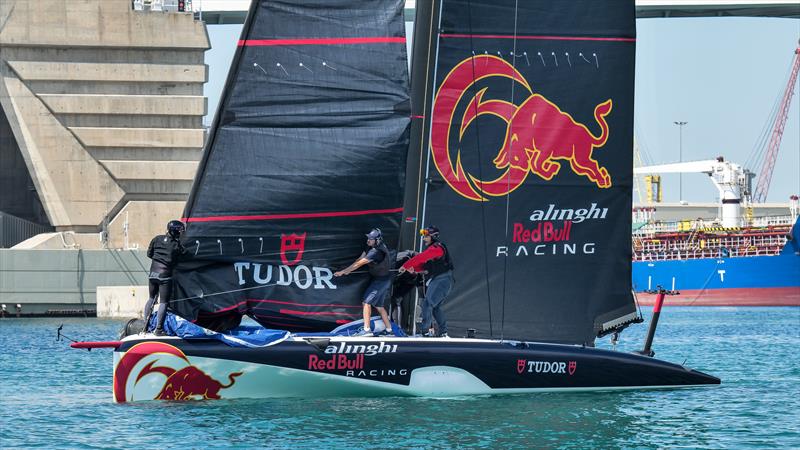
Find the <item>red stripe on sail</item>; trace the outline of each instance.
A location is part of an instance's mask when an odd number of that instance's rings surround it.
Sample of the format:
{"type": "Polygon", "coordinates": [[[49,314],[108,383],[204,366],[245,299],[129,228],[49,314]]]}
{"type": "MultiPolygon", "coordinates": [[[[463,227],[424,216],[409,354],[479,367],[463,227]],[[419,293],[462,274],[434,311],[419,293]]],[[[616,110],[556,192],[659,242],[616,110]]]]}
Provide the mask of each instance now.
{"type": "Polygon", "coordinates": [[[292,315],[342,315],[357,316],[360,314],[356,313],[334,312],[321,311],[317,312],[299,311],[290,310],[284,309],[280,309],[279,313],[283,314],[292,315]]]}
{"type": "Polygon", "coordinates": [[[403,208],[397,208],[374,210],[348,211],[311,213],[277,214],[255,215],[241,215],[221,216],[181,218],[185,222],[206,222],[229,221],[262,220],[302,219],[313,218],[342,217],[378,214],[385,214],[402,212],[403,208]]]}
{"type": "MultiPolygon", "coordinates": [[[[235,304],[212,312],[201,312],[199,315],[216,314],[236,309],[240,306],[250,303],[267,303],[288,305],[306,307],[320,307],[343,308],[356,308],[361,309],[363,306],[334,304],[306,304],[284,301],[265,299],[246,299],[248,300],[241,301],[235,304]]],[[[282,313],[285,310],[281,310],[282,313]]]]}
{"type": "Polygon", "coordinates": [[[463,38],[486,39],[508,39],[531,40],[556,40],[579,41],[608,41],[631,42],[635,42],[636,38],[610,37],[589,37],[567,36],[548,36],[544,35],[540,36],[526,35],[492,35],[470,34],[440,34],[440,37],[445,38],[463,38]]]}
{"type": "Polygon", "coordinates": [[[406,43],[405,37],[353,37],[351,38],[315,38],[293,39],[261,39],[239,40],[237,46],[280,46],[303,45],[346,45],[369,44],[396,43],[406,43]]]}
{"type": "MultiPolygon", "coordinates": [[[[311,329],[315,328],[313,326],[309,326],[296,324],[290,324],[279,322],[268,320],[264,321],[271,325],[281,326],[285,327],[304,328],[311,329]]],[[[256,315],[256,317],[261,317],[263,316],[256,315]]]]}
{"type": "Polygon", "coordinates": [[[331,304],[309,304],[299,303],[284,301],[265,299],[249,299],[248,301],[254,302],[265,303],[286,304],[286,305],[314,307],[331,307],[352,308],[356,308],[360,309],[363,307],[360,305],[353,305],[331,304]]]}

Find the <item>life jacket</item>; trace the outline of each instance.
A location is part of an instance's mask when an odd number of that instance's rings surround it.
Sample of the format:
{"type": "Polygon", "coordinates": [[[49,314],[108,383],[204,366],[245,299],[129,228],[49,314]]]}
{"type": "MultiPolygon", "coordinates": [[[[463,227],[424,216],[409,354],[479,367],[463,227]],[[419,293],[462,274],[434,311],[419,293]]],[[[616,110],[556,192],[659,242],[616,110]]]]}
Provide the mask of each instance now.
{"type": "Polygon", "coordinates": [[[391,264],[390,257],[390,253],[388,247],[382,242],[374,248],[382,253],[384,257],[380,262],[370,262],[368,265],[368,269],[371,276],[375,278],[387,277],[390,273],[390,268],[391,264]]]}
{"type": "Polygon", "coordinates": [[[427,261],[423,264],[423,268],[428,272],[428,277],[431,279],[441,274],[445,273],[454,269],[447,247],[441,241],[435,241],[430,246],[432,247],[437,246],[441,248],[444,253],[442,257],[437,258],[427,261]]]}
{"type": "Polygon", "coordinates": [[[185,251],[179,240],[176,240],[167,235],[160,235],[153,238],[148,249],[147,256],[152,259],[151,268],[151,272],[167,273],[171,273],[178,261],[179,256],[185,251]]]}

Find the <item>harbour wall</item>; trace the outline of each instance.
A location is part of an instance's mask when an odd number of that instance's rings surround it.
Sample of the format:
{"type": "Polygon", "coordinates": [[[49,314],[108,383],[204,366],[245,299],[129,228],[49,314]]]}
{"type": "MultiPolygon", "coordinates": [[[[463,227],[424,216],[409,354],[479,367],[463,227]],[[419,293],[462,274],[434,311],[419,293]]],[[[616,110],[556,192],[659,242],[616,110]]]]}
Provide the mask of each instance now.
{"type": "Polygon", "coordinates": [[[147,286],[98,286],[96,293],[97,308],[96,309],[98,318],[142,318],[144,305],[148,297],[148,290],[147,286]]]}
{"type": "Polygon", "coordinates": [[[121,286],[118,290],[112,290],[112,300],[107,300],[102,304],[108,314],[119,313],[118,317],[134,317],[125,314],[136,309],[131,305],[136,303],[141,310],[146,300],[147,271],[151,262],[142,250],[85,250],[81,249],[59,250],[30,250],[0,249],[0,303],[6,306],[5,315],[13,316],[17,314],[17,304],[21,316],[48,316],[81,315],[94,316],[98,311],[98,287],[121,286]],[[120,301],[119,305],[110,305],[110,301],[120,301]]]}

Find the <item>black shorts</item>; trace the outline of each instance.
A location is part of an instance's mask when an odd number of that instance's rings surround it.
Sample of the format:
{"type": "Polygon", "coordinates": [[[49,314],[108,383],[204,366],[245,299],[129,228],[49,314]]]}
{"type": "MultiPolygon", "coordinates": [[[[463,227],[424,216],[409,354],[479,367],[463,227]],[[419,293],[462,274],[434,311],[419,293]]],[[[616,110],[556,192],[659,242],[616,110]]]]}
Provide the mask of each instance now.
{"type": "Polygon", "coordinates": [[[362,300],[363,303],[378,307],[383,307],[391,286],[391,277],[380,279],[373,279],[366,290],[362,300]]]}

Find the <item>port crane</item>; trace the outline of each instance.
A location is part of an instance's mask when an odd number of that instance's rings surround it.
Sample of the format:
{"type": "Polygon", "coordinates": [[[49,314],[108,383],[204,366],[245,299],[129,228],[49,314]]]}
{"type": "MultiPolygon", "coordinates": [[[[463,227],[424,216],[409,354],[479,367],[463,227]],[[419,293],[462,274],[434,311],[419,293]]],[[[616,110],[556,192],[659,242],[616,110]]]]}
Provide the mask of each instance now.
{"type": "Polygon", "coordinates": [[[743,200],[749,196],[753,173],[738,164],[725,161],[723,157],[718,157],[717,159],[685,162],[638,167],[633,170],[635,175],[658,173],[704,173],[708,175],[718,190],[722,211],[721,218],[723,227],[741,227],[741,205],[743,200]]]}
{"type": "Polygon", "coordinates": [[[783,133],[788,116],[792,97],[794,93],[794,88],[800,68],[800,41],[798,41],[798,46],[795,50],[790,77],[783,93],[781,101],[777,109],[777,113],[768,120],[768,125],[772,125],[772,129],[769,140],[765,147],[757,148],[754,154],[759,155],[763,153],[763,160],[760,166],[759,174],[757,178],[757,184],[752,196],[753,203],[765,203],[769,189],[774,168],[777,158],[783,133]]]}
{"type": "MultiPolygon", "coordinates": [[[[752,190],[752,180],[756,174],[740,165],[727,162],[721,156],[715,160],[708,160],[638,167],[634,168],[634,174],[641,175],[659,173],[705,173],[710,176],[718,190],[721,204],[723,227],[739,227],[742,221],[741,213],[742,203],[749,207],[751,203],[765,203],[780,146],[800,68],[800,40],[798,46],[794,51],[789,79],[774,114],[768,119],[765,128],[771,129],[768,141],[763,145],[757,145],[750,159],[754,160],[763,159],[758,168],[757,186],[752,190]]],[[[654,187],[659,191],[650,195],[649,201],[660,201],[660,178],[656,176],[648,180],[650,189],[654,187]]]]}

